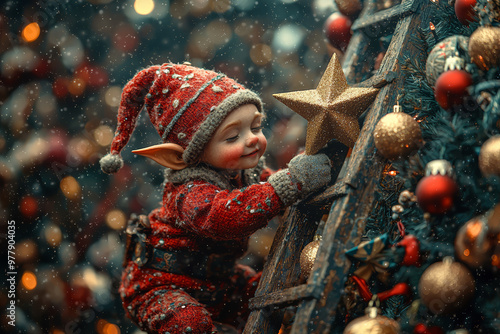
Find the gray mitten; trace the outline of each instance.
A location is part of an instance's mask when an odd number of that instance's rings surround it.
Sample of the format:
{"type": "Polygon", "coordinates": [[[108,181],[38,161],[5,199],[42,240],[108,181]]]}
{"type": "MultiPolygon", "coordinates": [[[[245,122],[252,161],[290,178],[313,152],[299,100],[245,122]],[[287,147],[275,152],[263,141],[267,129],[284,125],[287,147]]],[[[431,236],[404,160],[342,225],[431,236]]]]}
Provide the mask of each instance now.
{"type": "Polygon", "coordinates": [[[276,192],[284,204],[288,206],[292,204],[297,200],[302,198],[328,184],[331,179],[331,163],[329,158],[324,154],[318,154],[314,155],[299,155],[293,158],[288,164],[289,168],[280,171],[270,176],[268,181],[274,187],[276,192]]]}

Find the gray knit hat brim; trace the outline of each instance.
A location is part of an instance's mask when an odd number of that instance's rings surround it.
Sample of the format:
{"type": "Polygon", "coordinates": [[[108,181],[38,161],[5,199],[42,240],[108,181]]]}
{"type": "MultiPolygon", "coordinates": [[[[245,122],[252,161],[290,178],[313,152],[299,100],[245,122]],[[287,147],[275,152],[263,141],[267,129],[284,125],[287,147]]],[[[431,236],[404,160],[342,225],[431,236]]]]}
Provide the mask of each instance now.
{"type": "Polygon", "coordinates": [[[243,105],[248,104],[254,104],[261,113],[263,113],[263,104],[258,95],[250,90],[244,89],[246,90],[241,90],[229,96],[215,108],[210,113],[193,136],[191,141],[185,150],[182,157],[185,162],[189,165],[196,163],[204,148],[220,125],[230,112],[243,105]]]}

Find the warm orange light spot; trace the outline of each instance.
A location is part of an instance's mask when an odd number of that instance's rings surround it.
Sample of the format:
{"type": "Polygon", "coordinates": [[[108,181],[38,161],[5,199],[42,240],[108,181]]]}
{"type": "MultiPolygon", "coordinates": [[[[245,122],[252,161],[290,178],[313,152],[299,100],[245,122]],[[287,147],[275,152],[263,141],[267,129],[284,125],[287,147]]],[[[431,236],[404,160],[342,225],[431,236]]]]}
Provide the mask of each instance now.
{"type": "Polygon", "coordinates": [[[21,280],[23,287],[28,290],[32,290],[36,287],[37,283],[37,281],[36,277],[32,272],[28,271],[27,271],[23,273],[21,280]]]}
{"type": "Polygon", "coordinates": [[[464,256],[466,256],[466,257],[470,255],[470,250],[469,249],[465,249],[463,252],[464,256]]]}
{"type": "Polygon", "coordinates": [[[40,33],[40,28],[38,24],[39,23],[33,22],[24,27],[24,28],[22,32],[22,38],[27,42],[32,42],[34,41],[39,37],[40,33]]]}
{"type": "Polygon", "coordinates": [[[500,268],[500,257],[498,255],[494,255],[491,257],[492,261],[492,265],[496,267],[500,268]]]}
{"type": "Polygon", "coordinates": [[[53,329],[51,333],[54,334],[63,334],[65,333],[61,330],[57,329],[53,329]]]}
{"type": "Polygon", "coordinates": [[[71,176],[66,176],[68,177],[63,178],[60,183],[60,188],[66,198],[74,200],[76,199],[80,196],[81,190],[80,186],[78,182],[75,178],[71,176]]]}
{"type": "Polygon", "coordinates": [[[97,333],[102,334],[103,334],[104,329],[105,327],[108,323],[107,321],[103,319],[99,319],[96,324],[96,327],[97,333]]]}
{"type": "Polygon", "coordinates": [[[482,224],[480,221],[476,221],[469,224],[468,224],[466,233],[467,237],[471,240],[475,240],[481,232],[482,228],[482,224]]]}
{"type": "Polygon", "coordinates": [[[86,85],[85,81],[80,78],[76,77],[69,83],[68,88],[68,90],[71,94],[75,96],[79,96],[83,94],[85,90],[86,86],[86,85]]]}
{"type": "Polygon", "coordinates": [[[387,173],[387,174],[391,176],[396,176],[398,173],[398,171],[394,170],[392,170],[387,173]]]}
{"type": "Polygon", "coordinates": [[[121,332],[118,326],[116,325],[111,323],[107,323],[103,328],[103,334],[120,334],[121,332]]]}
{"type": "Polygon", "coordinates": [[[435,26],[431,21],[429,24],[430,30],[434,31],[435,30],[435,26]]]}

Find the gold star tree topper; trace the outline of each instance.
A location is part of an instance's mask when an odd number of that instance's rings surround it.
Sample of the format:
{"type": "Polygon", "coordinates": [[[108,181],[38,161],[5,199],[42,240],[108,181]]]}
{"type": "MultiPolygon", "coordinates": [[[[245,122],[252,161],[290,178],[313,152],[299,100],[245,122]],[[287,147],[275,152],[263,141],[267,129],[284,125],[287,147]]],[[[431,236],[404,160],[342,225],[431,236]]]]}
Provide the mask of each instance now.
{"type": "Polygon", "coordinates": [[[273,95],[276,99],[286,105],[291,109],[308,120],[306,140],[306,154],[311,155],[316,153],[332,139],[334,138],[349,147],[353,147],[360,131],[358,121],[359,117],[374,100],[378,92],[377,88],[355,88],[348,85],[340,63],[334,53],[316,89],[283,93],[273,95]]]}

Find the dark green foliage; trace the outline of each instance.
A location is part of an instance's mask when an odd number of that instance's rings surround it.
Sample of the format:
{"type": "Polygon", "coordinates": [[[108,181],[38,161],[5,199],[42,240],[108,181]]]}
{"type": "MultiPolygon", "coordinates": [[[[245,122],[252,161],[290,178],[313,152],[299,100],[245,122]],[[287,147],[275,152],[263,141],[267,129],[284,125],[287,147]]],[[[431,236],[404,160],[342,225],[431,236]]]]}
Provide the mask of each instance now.
{"type": "MultiPolygon", "coordinates": [[[[422,266],[399,267],[392,272],[388,283],[383,284],[373,275],[369,283],[373,293],[380,292],[402,282],[408,283],[413,290],[412,300],[419,300],[417,288],[420,277],[429,265],[448,256],[455,257],[454,242],[457,231],[465,222],[491,209],[500,199],[500,182],[498,177],[483,177],[478,166],[478,157],[481,146],[488,138],[499,133],[497,123],[500,118],[500,85],[498,67],[482,73],[474,64],[468,64],[467,69],[473,77],[474,83],[470,90],[471,95],[464,105],[451,111],[445,111],[435,102],[433,88],[428,84],[425,73],[426,59],[421,59],[410,54],[403,54],[400,63],[406,73],[405,88],[400,97],[400,103],[403,107],[403,111],[415,117],[420,123],[425,144],[416,154],[408,159],[392,162],[390,168],[399,172],[397,176],[381,176],[380,185],[375,197],[376,203],[367,221],[364,236],[370,240],[385,232],[394,237],[394,245],[400,239],[391,207],[398,203],[398,195],[404,188],[414,192],[419,180],[424,177],[426,163],[438,159],[446,159],[453,167],[459,189],[458,196],[453,209],[444,215],[424,217],[424,213],[415,203],[398,216],[405,227],[406,233],[416,235],[420,242],[420,253],[422,257],[422,266]],[[391,182],[400,186],[387,187],[391,182]]],[[[463,328],[472,333],[494,333],[500,331],[498,312],[500,308],[499,277],[490,267],[472,271],[476,282],[476,292],[472,303],[455,314],[448,316],[437,316],[428,311],[424,305],[406,303],[402,296],[392,297],[382,303],[384,315],[399,319],[403,333],[411,333],[416,324],[436,325],[447,331],[463,328]]],[[[479,21],[465,28],[456,18],[453,7],[446,1],[439,1],[430,20],[435,25],[435,30],[424,28],[418,36],[413,36],[413,41],[418,49],[430,52],[436,43],[450,36],[461,35],[469,36],[479,25],[479,21]]],[[[488,1],[478,0],[478,6],[485,6],[488,1]]],[[[484,23],[487,18],[481,17],[484,23]]]]}

